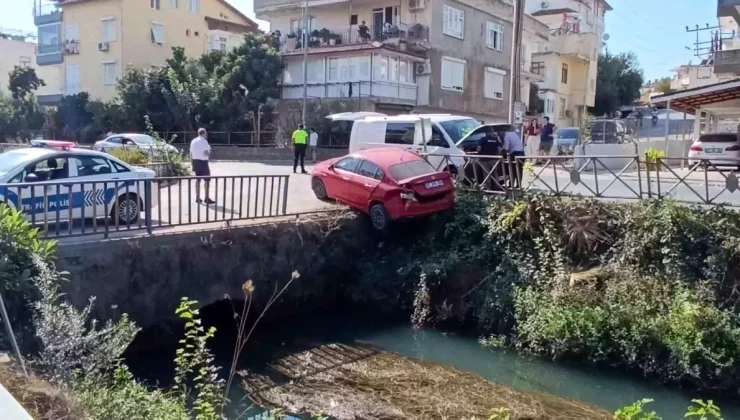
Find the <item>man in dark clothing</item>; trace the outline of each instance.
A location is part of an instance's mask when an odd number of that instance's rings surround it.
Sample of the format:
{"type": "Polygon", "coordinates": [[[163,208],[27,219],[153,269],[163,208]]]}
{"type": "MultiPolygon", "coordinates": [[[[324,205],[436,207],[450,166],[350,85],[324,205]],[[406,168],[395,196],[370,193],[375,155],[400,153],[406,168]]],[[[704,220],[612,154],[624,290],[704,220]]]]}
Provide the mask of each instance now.
{"type": "Polygon", "coordinates": [[[550,123],[549,117],[544,117],[546,123],[541,127],[540,134],[540,138],[539,153],[543,156],[549,156],[551,152],[553,146],[554,140],[554,134],[557,128],[554,124],[550,123]]]}
{"type": "MultiPolygon", "coordinates": [[[[482,185],[488,179],[484,188],[491,189],[495,184],[493,180],[498,180],[500,175],[497,170],[492,171],[495,167],[498,159],[490,157],[483,157],[478,159],[479,165],[474,165],[475,169],[475,179],[477,185],[482,185]],[[491,173],[490,178],[488,173],[491,173]]],[[[480,139],[477,150],[477,154],[483,156],[501,156],[502,150],[502,141],[498,134],[492,131],[489,131],[480,139]]]]}

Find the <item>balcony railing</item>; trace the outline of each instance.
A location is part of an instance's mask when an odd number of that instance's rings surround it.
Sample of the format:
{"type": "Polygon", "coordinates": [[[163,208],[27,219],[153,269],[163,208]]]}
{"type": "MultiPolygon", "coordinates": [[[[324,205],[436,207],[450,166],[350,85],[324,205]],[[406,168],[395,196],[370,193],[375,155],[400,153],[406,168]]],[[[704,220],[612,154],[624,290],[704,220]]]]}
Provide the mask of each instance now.
{"type": "Polygon", "coordinates": [[[42,4],[34,7],[33,11],[34,13],[34,17],[38,17],[43,16],[52,15],[61,11],[57,4],[42,4]]]}
{"type": "MultiPolygon", "coordinates": [[[[309,48],[316,48],[364,44],[379,42],[391,44],[402,41],[409,43],[423,43],[429,41],[429,27],[419,24],[409,25],[403,24],[388,26],[367,26],[341,30],[319,29],[310,32],[307,43],[309,48]]],[[[301,31],[289,34],[280,46],[281,52],[288,52],[302,49],[302,40],[301,31]]]]}

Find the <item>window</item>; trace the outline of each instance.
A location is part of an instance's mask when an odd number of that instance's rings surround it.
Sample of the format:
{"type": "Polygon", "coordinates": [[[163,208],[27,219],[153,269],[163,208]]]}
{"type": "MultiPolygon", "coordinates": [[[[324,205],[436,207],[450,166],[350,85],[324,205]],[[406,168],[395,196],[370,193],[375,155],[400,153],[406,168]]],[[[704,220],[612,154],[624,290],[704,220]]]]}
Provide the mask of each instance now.
{"type": "Polygon", "coordinates": [[[67,158],[50,158],[31,164],[26,167],[24,177],[32,173],[38,176],[38,181],[46,181],[63,179],[69,177],[69,166],[67,158]]]}
{"type": "Polygon", "coordinates": [[[337,81],[338,81],[338,73],[339,59],[337,58],[330,58],[329,60],[328,75],[328,81],[332,82],[337,81]]]}
{"type": "Polygon", "coordinates": [[[559,117],[561,118],[565,118],[566,114],[566,109],[567,107],[565,98],[559,98],[559,117]]]}
{"type": "Polygon", "coordinates": [[[390,81],[394,82],[398,81],[399,77],[399,75],[398,58],[394,57],[390,57],[390,81]]]}
{"type": "MultiPolygon", "coordinates": [[[[151,27],[151,42],[161,45],[165,42],[165,38],[164,25],[156,22],[152,22],[151,27]]],[[[225,51],[225,46],[224,49],[225,51]]]]}
{"type": "Polygon", "coordinates": [[[432,139],[427,142],[428,146],[436,147],[449,148],[449,145],[440,130],[436,126],[432,126],[432,139]]]}
{"type": "Polygon", "coordinates": [[[391,176],[398,181],[420,176],[422,176],[436,173],[436,170],[428,163],[424,160],[420,160],[416,161],[411,161],[394,165],[389,168],[391,176]]]}
{"type": "Polygon", "coordinates": [[[108,86],[116,84],[118,80],[117,67],[115,62],[107,62],[103,64],[104,70],[104,85],[108,86]]]}
{"type": "Polygon", "coordinates": [[[103,34],[102,41],[108,43],[116,41],[117,37],[116,22],[114,18],[107,18],[102,20],[103,34]]]}
{"type": "Polygon", "coordinates": [[[105,158],[93,156],[76,156],[71,158],[72,163],[77,167],[77,176],[79,177],[100,175],[105,174],[109,174],[112,172],[109,160],[105,158]]]}
{"type": "Polygon", "coordinates": [[[80,37],[79,36],[79,26],[75,24],[73,25],[66,25],[65,30],[64,38],[67,43],[74,43],[79,42],[80,37]]]}
{"type": "Polygon", "coordinates": [[[180,0],[169,0],[168,2],[169,8],[179,8],[180,4],[180,0]]]}
{"type": "Polygon", "coordinates": [[[366,160],[363,160],[359,167],[358,174],[370,178],[375,178],[376,173],[379,169],[378,166],[371,162],[366,160]]]}
{"type": "Polygon", "coordinates": [[[464,12],[446,5],[443,8],[443,33],[450,36],[462,39],[464,38],[464,12]]]}
{"type": "Polygon", "coordinates": [[[115,169],[116,172],[130,172],[129,169],[115,161],[110,161],[110,162],[115,169]]]}
{"type": "Polygon", "coordinates": [[[568,82],[568,65],[566,64],[562,64],[561,78],[561,82],[564,84],[567,84],[568,82]]]}
{"type": "Polygon", "coordinates": [[[123,138],[118,136],[116,137],[112,137],[105,140],[107,143],[118,144],[122,144],[123,140],[123,138]]]}
{"type": "Polygon", "coordinates": [[[545,66],[544,62],[532,62],[531,68],[531,72],[535,74],[537,74],[543,76],[545,75],[545,66]]]}
{"type": "Polygon", "coordinates": [[[358,15],[355,14],[350,16],[350,25],[357,25],[358,23],[358,15]]]}
{"type": "Polygon", "coordinates": [[[188,0],[188,8],[191,13],[200,13],[200,0],[188,0]]]}
{"type": "Polygon", "coordinates": [[[554,100],[552,99],[545,99],[544,104],[544,113],[547,114],[552,114],[554,110],[554,100]]]}
{"type": "Polygon", "coordinates": [[[211,36],[211,38],[210,42],[211,46],[210,47],[211,51],[227,51],[228,43],[228,42],[227,38],[218,36],[211,36]]]}
{"type": "Polygon", "coordinates": [[[503,51],[503,26],[494,22],[486,21],[486,46],[491,49],[494,49],[499,51],[503,51]]]}
{"type": "Polygon", "coordinates": [[[465,61],[448,57],[442,57],[441,72],[441,89],[450,90],[461,92],[464,90],[465,61]]]}
{"type": "Polygon", "coordinates": [[[324,59],[312,59],[307,62],[307,79],[308,83],[325,83],[324,68],[324,59]]]}
{"type": "Polygon", "coordinates": [[[469,133],[480,126],[479,122],[471,118],[465,118],[463,119],[453,120],[442,122],[440,124],[442,128],[447,134],[452,142],[456,144],[461,139],[469,133]]]}
{"type": "Polygon", "coordinates": [[[592,77],[589,81],[589,87],[590,91],[594,91],[595,89],[595,81],[592,77]]]}
{"type": "Polygon", "coordinates": [[[357,158],[348,157],[348,158],[343,159],[338,162],[334,165],[335,169],[338,169],[349,172],[355,172],[360,162],[357,158]]]}
{"type": "Polygon", "coordinates": [[[72,95],[76,94],[80,92],[80,66],[67,66],[66,69],[65,92],[66,95],[72,95]]]}
{"type": "Polygon", "coordinates": [[[400,60],[399,65],[399,82],[402,83],[407,83],[409,82],[408,77],[408,62],[405,60],[400,60]]]}
{"type": "Polygon", "coordinates": [[[387,122],[386,131],[385,144],[391,144],[414,145],[415,123],[412,122],[408,123],[401,123],[387,122]]]}
{"type": "Polygon", "coordinates": [[[150,5],[152,9],[160,10],[160,0],[150,0],[150,5]]]}
{"type": "Polygon", "coordinates": [[[501,100],[503,99],[504,83],[504,77],[507,73],[505,71],[493,68],[487,67],[485,68],[484,91],[484,96],[489,99],[501,100]]]}
{"type": "Polygon", "coordinates": [[[55,23],[53,24],[38,26],[38,55],[60,53],[61,49],[60,41],[61,37],[61,23],[55,23]]]}
{"type": "Polygon", "coordinates": [[[697,78],[700,79],[707,79],[711,78],[712,74],[712,68],[707,66],[703,67],[698,67],[697,70],[697,78]]]}
{"type": "Polygon", "coordinates": [[[373,81],[384,81],[388,80],[388,72],[389,58],[388,56],[376,54],[373,59],[373,81]]]}

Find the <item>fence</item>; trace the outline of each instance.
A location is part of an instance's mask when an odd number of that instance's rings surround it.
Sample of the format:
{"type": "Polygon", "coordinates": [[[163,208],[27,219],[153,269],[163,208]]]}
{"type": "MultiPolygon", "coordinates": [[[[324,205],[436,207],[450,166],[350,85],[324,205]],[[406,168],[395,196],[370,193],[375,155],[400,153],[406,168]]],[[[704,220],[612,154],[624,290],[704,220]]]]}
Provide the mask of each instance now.
{"type": "Polygon", "coordinates": [[[456,181],[458,188],[485,192],[515,198],[526,192],[536,192],[562,196],[583,196],[619,200],[668,199],[691,204],[740,206],[740,189],[737,175],[740,168],[740,159],[725,159],[649,158],[637,154],[630,156],[526,156],[509,159],[499,156],[467,156],[463,158],[429,154],[424,156],[438,171],[457,163],[456,181]],[[621,160],[621,166],[614,167],[613,160],[621,160]]]}
{"type": "Polygon", "coordinates": [[[122,180],[113,178],[105,180],[76,182],[35,182],[0,184],[0,201],[20,211],[29,222],[39,227],[46,237],[63,237],[102,234],[107,238],[111,233],[138,230],[150,233],[156,228],[192,225],[215,222],[228,222],[281,216],[287,214],[288,175],[264,176],[214,176],[209,178],[195,177],[178,177],[122,180]],[[209,186],[209,197],[214,202],[207,205],[195,201],[199,197],[205,199],[207,195],[198,193],[205,190],[205,185],[209,186]]]}
{"type": "MultiPolygon", "coordinates": [[[[208,137],[209,143],[213,145],[233,145],[251,147],[272,147],[283,146],[286,144],[281,139],[280,131],[274,130],[254,132],[256,131],[238,132],[208,131],[208,137]]],[[[187,144],[194,138],[198,136],[197,131],[162,131],[157,133],[161,138],[168,141],[172,140],[172,144],[187,144]]],[[[85,143],[85,142],[73,136],[67,136],[53,130],[25,131],[31,139],[61,140],[85,143]]],[[[101,140],[108,136],[103,136],[97,140],[101,140]]],[[[87,142],[89,144],[94,142],[87,142]]]]}

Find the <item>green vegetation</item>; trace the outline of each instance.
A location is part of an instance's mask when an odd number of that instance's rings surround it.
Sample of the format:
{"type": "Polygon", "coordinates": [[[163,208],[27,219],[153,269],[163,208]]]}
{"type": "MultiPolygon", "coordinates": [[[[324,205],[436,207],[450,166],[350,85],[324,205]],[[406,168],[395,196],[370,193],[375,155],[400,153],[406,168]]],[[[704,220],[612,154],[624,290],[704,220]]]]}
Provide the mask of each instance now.
{"type": "MultiPolygon", "coordinates": [[[[616,411],[614,415],[614,420],[663,420],[655,411],[647,411],[646,405],[654,401],[651,399],[644,399],[616,411]]],[[[688,408],[684,418],[699,420],[722,420],[720,409],[712,401],[692,400],[692,405],[688,408]]]]}
{"type": "Polygon", "coordinates": [[[132,148],[120,148],[114,149],[109,151],[109,154],[123,161],[132,165],[139,165],[148,163],[149,161],[148,155],[139,149],[131,147],[132,148]]]}
{"type": "Polygon", "coordinates": [[[353,301],[411,314],[413,323],[451,328],[472,328],[485,338],[484,343],[496,346],[506,344],[520,351],[556,359],[577,360],[618,367],[667,382],[678,383],[696,389],[735,393],[740,387],[740,377],[736,368],[740,362],[740,299],[737,267],[740,262],[740,214],[720,207],[709,209],[687,207],[671,202],[610,203],[595,200],[530,196],[515,202],[473,195],[461,195],[456,212],[437,219],[421,237],[404,234],[389,239],[358,268],[358,279],[349,292],[353,301]]]}

